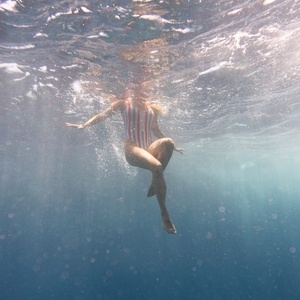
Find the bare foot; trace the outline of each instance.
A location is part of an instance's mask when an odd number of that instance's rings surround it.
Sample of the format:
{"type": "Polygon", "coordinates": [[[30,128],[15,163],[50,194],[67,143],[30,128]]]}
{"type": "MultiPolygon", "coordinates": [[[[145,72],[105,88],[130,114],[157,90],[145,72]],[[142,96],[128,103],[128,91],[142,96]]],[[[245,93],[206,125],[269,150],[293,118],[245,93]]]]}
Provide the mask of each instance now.
{"type": "Polygon", "coordinates": [[[151,197],[155,195],[155,192],[153,187],[152,184],[151,185],[148,190],[147,197],[151,197]]]}
{"type": "Polygon", "coordinates": [[[163,226],[167,233],[174,234],[178,233],[177,232],[175,227],[171,220],[168,216],[164,216],[162,213],[163,226]]]}

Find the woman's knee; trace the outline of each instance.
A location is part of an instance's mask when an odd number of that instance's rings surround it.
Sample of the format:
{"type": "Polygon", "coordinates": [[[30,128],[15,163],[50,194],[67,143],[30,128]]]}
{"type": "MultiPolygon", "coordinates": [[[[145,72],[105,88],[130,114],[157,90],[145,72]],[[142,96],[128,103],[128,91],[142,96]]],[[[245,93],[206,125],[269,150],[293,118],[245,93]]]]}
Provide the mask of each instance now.
{"type": "Polygon", "coordinates": [[[162,165],[158,160],[157,163],[153,166],[152,171],[152,173],[158,175],[163,174],[163,167],[162,165]]]}
{"type": "Polygon", "coordinates": [[[170,138],[163,138],[162,141],[166,148],[172,150],[173,150],[175,146],[174,141],[170,138]]]}

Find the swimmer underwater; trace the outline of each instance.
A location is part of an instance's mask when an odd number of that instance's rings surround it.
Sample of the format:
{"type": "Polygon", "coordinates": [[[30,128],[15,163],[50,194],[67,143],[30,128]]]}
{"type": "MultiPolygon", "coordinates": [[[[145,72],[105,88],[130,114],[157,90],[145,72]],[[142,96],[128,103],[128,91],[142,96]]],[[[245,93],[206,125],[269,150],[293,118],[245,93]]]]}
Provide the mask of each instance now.
{"type": "Polygon", "coordinates": [[[176,234],[176,228],[172,222],[166,206],[166,192],[167,188],[163,173],[169,162],[174,151],[183,153],[184,149],[176,147],[172,139],[165,136],[159,127],[158,122],[158,118],[162,113],[162,108],[157,105],[149,103],[145,94],[138,85],[130,96],[125,97],[125,100],[115,100],[108,109],[103,112],[96,115],[83,124],[64,123],[69,127],[73,127],[79,129],[84,129],[103,121],[117,113],[122,115],[124,123],[126,138],[124,146],[126,160],[130,165],[146,169],[152,172],[152,182],[147,194],[147,198],[156,195],[160,208],[163,226],[167,233],[176,234]],[[152,142],[152,133],[157,139],[152,142]]]}

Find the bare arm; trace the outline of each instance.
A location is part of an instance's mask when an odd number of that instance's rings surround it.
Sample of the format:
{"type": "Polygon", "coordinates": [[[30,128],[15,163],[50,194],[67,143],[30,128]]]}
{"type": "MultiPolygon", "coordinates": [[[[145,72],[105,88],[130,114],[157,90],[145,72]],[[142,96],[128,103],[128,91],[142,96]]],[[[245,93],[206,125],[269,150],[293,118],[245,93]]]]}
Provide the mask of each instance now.
{"type": "MultiPolygon", "coordinates": [[[[155,114],[154,113],[154,118],[152,124],[151,129],[155,137],[159,138],[164,138],[166,137],[164,133],[161,130],[158,124],[157,115],[158,115],[157,111],[154,110],[155,114]]],[[[175,146],[174,147],[174,151],[180,152],[182,155],[184,150],[183,148],[179,148],[175,146]]]]}
{"type": "Polygon", "coordinates": [[[154,117],[152,124],[151,129],[155,137],[160,138],[158,139],[163,138],[165,138],[166,137],[164,133],[161,130],[158,124],[157,115],[156,111],[154,117]]]}
{"type": "Polygon", "coordinates": [[[80,124],[64,123],[69,127],[74,127],[80,129],[85,129],[85,128],[101,122],[110,117],[118,111],[120,111],[123,109],[124,105],[124,101],[115,101],[109,108],[102,113],[97,114],[85,123],[84,124],[80,124]]]}

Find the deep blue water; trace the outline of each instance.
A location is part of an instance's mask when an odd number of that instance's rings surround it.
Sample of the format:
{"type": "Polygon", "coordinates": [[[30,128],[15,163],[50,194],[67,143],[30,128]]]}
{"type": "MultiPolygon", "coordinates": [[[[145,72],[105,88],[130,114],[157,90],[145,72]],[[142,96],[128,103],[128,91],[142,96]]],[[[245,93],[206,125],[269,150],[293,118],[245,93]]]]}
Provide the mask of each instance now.
{"type": "Polygon", "coordinates": [[[73,299],[143,299],[280,300],[300,298],[300,238],[300,141],[300,17],[299,2],[295,0],[229,1],[30,1],[0,1],[0,299],[73,299]],[[186,150],[184,154],[175,153],[165,173],[168,189],[168,208],[178,231],[176,235],[168,235],[162,228],[157,201],[146,197],[151,177],[146,171],[129,167],[124,160],[122,144],[123,132],[121,118],[115,117],[84,132],[65,127],[64,122],[83,122],[107,107],[109,96],[122,97],[127,85],[140,79],[147,82],[153,98],[169,110],[161,121],[162,130],[186,150]]]}

